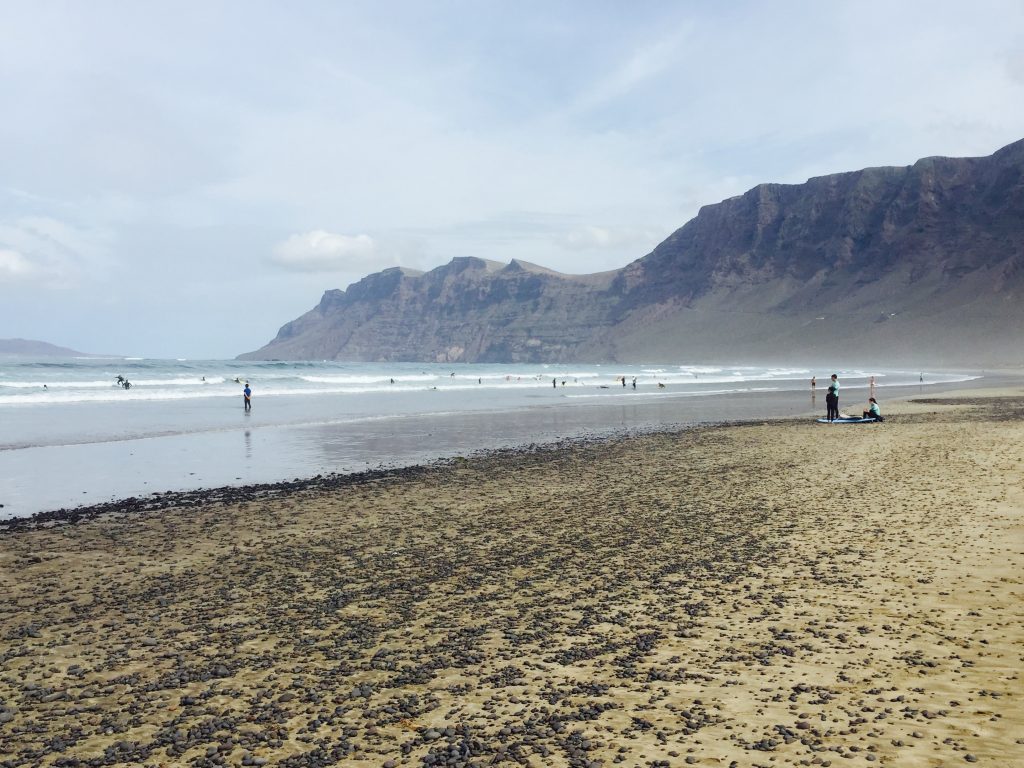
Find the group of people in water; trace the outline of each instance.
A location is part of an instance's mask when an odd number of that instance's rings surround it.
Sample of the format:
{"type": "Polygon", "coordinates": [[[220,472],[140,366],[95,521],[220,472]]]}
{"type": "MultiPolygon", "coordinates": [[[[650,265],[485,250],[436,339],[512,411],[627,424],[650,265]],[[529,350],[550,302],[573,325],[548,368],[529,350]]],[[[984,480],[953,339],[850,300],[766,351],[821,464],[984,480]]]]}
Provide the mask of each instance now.
{"type": "MultiPolygon", "coordinates": [[[[832,374],[830,380],[825,400],[827,413],[826,418],[829,422],[853,419],[857,417],[839,414],[839,396],[840,384],[837,374],[832,374]]],[[[878,422],[884,421],[877,401],[874,396],[875,386],[875,376],[870,376],[869,381],[869,391],[868,406],[862,413],[862,419],[872,419],[878,422]]],[[[816,377],[811,378],[812,400],[816,391],[816,377]]]]}

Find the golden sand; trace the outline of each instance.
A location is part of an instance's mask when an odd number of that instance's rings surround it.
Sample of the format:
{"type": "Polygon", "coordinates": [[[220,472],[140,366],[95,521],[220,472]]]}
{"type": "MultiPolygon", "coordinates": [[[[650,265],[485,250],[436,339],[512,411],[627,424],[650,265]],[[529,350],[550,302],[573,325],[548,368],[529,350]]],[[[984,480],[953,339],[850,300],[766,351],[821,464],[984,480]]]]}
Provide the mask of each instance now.
{"type": "Polygon", "coordinates": [[[796,421],[701,429],[467,460],[326,491],[303,491],[242,503],[197,505],[0,535],[0,765],[391,765],[675,766],[888,765],[893,766],[1024,765],[1024,391],[993,400],[974,393],[938,404],[897,404],[885,425],[831,426],[796,421]]]}

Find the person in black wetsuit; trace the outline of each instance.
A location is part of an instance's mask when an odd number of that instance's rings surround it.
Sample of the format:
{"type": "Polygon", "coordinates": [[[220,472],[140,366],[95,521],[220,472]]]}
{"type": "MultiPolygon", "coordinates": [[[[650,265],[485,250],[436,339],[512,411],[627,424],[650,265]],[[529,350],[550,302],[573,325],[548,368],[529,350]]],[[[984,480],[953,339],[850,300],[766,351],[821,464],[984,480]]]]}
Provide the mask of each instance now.
{"type": "Polygon", "coordinates": [[[838,394],[839,388],[839,382],[836,374],[832,374],[830,383],[826,397],[827,414],[826,418],[831,422],[839,418],[838,394]]]}

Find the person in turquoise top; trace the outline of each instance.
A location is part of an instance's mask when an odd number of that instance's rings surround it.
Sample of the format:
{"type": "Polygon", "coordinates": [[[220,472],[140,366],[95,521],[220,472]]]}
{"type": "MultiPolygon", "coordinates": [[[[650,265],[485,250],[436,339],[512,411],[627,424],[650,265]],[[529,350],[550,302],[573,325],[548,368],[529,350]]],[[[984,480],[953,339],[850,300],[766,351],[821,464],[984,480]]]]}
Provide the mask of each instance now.
{"type": "Polygon", "coordinates": [[[869,397],[869,409],[863,412],[863,418],[873,418],[879,422],[885,421],[880,413],[880,409],[876,400],[874,397],[869,397]]]}
{"type": "Polygon", "coordinates": [[[827,415],[827,419],[831,421],[839,418],[839,407],[838,400],[839,384],[837,374],[832,374],[831,379],[826,397],[827,415]]]}

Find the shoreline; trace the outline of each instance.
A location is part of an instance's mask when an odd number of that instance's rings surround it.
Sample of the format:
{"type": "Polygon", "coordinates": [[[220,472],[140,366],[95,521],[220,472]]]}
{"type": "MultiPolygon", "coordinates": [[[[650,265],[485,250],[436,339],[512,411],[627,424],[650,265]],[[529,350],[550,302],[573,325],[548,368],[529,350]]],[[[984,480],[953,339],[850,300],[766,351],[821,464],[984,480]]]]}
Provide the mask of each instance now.
{"type": "Polygon", "coordinates": [[[229,499],[17,530],[0,537],[0,587],[8,598],[0,608],[0,765],[257,765],[480,766],[501,762],[549,766],[814,765],[863,764],[915,768],[954,764],[1010,765],[1024,757],[1019,647],[1024,640],[1024,391],[981,397],[976,389],[938,404],[907,402],[897,418],[876,427],[830,427],[794,420],[722,425],[484,456],[245,501],[229,499]]]}
{"type": "MultiPolygon", "coordinates": [[[[100,502],[41,510],[25,516],[0,518],[0,534],[46,526],[72,524],[106,515],[129,514],[213,503],[251,502],[304,491],[333,490],[389,478],[412,477],[433,469],[445,468],[453,463],[475,459],[497,459],[542,451],[557,451],[568,446],[594,444],[659,434],[670,434],[683,430],[773,423],[777,424],[800,423],[816,411],[808,410],[805,414],[780,418],[741,418],[690,423],[668,423],[643,427],[609,428],[572,436],[495,448],[483,448],[467,451],[466,455],[444,456],[402,464],[345,472],[324,473],[285,480],[153,492],[147,495],[132,495],[100,502]]],[[[966,382],[959,382],[926,394],[903,393],[887,401],[887,412],[889,403],[899,403],[903,406],[896,414],[914,412],[915,408],[904,405],[915,401],[988,392],[989,398],[1016,391],[1010,384],[1021,381],[1015,372],[999,372],[1000,384],[987,383],[984,377],[966,382]]],[[[899,389],[914,389],[908,385],[899,389]]]]}
{"type": "Polygon", "coordinates": [[[0,541],[5,534],[87,522],[104,516],[125,515],[199,506],[277,500],[293,494],[337,491],[370,483],[416,479],[432,472],[451,470],[467,462],[496,462],[512,461],[538,455],[553,454],[566,449],[592,447],[651,436],[676,434],[683,431],[725,428],[750,424],[795,422],[803,419],[788,418],[771,420],[741,420],[703,423],[695,425],[668,424],[649,428],[633,428],[596,435],[583,435],[552,441],[492,449],[481,449],[469,452],[465,456],[445,457],[409,465],[371,469],[347,473],[324,474],[275,482],[175,491],[157,492],[145,497],[130,497],[93,504],[37,512],[27,516],[0,519],[0,541]]]}

